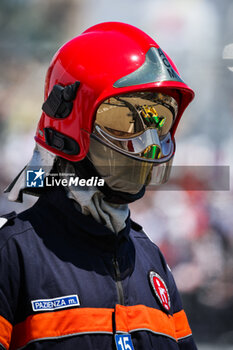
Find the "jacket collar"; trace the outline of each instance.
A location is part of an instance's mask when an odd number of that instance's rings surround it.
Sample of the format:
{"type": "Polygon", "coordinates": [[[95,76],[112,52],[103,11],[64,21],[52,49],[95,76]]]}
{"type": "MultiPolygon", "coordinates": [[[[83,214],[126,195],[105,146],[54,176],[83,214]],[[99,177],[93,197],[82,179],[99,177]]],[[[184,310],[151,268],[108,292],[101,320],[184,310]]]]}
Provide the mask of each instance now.
{"type": "Polygon", "coordinates": [[[129,234],[131,226],[130,213],[126,220],[126,226],[117,235],[105,226],[97,221],[91,216],[82,214],[75,206],[75,201],[69,198],[68,198],[65,188],[59,187],[50,189],[40,197],[38,201],[38,206],[43,205],[43,201],[47,202],[54,207],[64,215],[67,216],[67,220],[71,221],[73,225],[79,228],[90,235],[96,236],[97,235],[103,237],[111,237],[116,239],[125,238],[129,239],[129,234]]]}

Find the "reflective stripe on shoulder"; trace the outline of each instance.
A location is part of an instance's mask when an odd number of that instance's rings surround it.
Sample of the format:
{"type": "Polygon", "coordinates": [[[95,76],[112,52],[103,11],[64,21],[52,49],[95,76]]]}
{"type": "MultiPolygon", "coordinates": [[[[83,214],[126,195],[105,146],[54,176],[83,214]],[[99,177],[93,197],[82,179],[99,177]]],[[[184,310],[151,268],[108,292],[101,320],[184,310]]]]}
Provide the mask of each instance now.
{"type": "Polygon", "coordinates": [[[12,330],[13,327],[12,326],[10,322],[4,318],[5,317],[0,316],[0,343],[4,349],[8,350],[10,345],[12,330]]]}
{"type": "Polygon", "coordinates": [[[3,217],[0,217],[0,229],[7,223],[8,219],[3,217]]]}

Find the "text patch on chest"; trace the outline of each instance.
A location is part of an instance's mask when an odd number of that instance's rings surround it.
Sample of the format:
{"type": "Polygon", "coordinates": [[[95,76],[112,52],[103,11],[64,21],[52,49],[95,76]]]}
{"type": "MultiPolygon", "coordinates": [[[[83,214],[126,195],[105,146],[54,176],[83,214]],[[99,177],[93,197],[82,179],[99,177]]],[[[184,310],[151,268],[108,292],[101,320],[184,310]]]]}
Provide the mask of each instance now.
{"type": "Polygon", "coordinates": [[[46,311],[59,309],[77,306],[81,305],[80,304],[79,300],[78,295],[67,295],[69,296],[65,296],[49,299],[45,299],[31,300],[33,312],[34,311],[46,311]]]}

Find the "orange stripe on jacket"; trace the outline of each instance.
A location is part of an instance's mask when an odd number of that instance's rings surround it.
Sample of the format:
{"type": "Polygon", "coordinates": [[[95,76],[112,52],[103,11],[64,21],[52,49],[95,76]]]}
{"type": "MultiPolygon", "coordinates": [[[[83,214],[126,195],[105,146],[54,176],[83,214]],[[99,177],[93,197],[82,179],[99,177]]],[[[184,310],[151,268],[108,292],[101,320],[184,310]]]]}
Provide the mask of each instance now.
{"type": "Polygon", "coordinates": [[[0,343],[7,349],[9,349],[10,341],[11,341],[12,327],[11,323],[1,316],[0,317],[0,343]]]}
{"type": "Polygon", "coordinates": [[[160,310],[152,308],[142,305],[131,306],[127,307],[118,305],[116,307],[116,330],[119,332],[127,332],[134,331],[138,329],[146,329],[159,334],[163,334],[167,336],[171,337],[176,341],[176,335],[174,323],[172,316],[166,314],[160,310]]]}
{"type": "Polygon", "coordinates": [[[12,338],[11,349],[13,350],[24,346],[31,341],[39,339],[56,337],[75,334],[77,333],[94,332],[101,332],[105,333],[108,332],[112,333],[112,314],[115,309],[89,308],[81,308],[79,309],[64,310],[60,311],[37,314],[28,317],[24,322],[17,324],[14,328],[12,338]]]}
{"type": "Polygon", "coordinates": [[[186,314],[185,314],[184,310],[181,310],[173,315],[175,326],[176,331],[176,335],[177,339],[183,338],[188,336],[192,334],[192,332],[189,325],[186,314]]]}
{"type": "MultiPolygon", "coordinates": [[[[49,312],[37,314],[30,316],[23,322],[14,327],[12,338],[11,349],[12,350],[22,347],[31,341],[41,340],[45,338],[52,338],[66,336],[74,334],[98,332],[96,333],[113,333],[112,320],[112,315],[115,309],[95,308],[79,308],[81,309],[62,310],[54,312],[49,312]]],[[[185,314],[183,310],[174,314],[172,317],[159,310],[142,305],[128,306],[116,305],[115,312],[116,332],[131,332],[144,329],[173,338],[174,340],[191,335],[191,331],[185,314]]]]}

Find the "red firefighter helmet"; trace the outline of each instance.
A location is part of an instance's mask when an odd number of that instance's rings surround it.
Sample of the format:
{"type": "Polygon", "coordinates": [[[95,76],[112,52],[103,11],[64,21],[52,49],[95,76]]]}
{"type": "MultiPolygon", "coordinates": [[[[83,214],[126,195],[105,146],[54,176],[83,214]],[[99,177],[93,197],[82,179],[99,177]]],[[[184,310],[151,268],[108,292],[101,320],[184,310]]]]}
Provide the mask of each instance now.
{"type": "Polygon", "coordinates": [[[146,91],[159,92],[174,98],[179,106],[176,118],[171,130],[173,141],[176,128],[185,109],[194,97],[194,92],[183,82],[175,65],[166,53],[160,48],[156,42],[141,30],[133,26],[118,22],[107,22],[93,26],[65,44],[59,49],[53,58],[47,73],[45,85],[45,102],[42,108],[43,112],[39,122],[35,138],[36,142],[48,150],[65,159],[76,162],[82,160],[88,154],[90,136],[92,132],[97,109],[103,101],[111,97],[133,92],[141,92],[146,91]]]}

